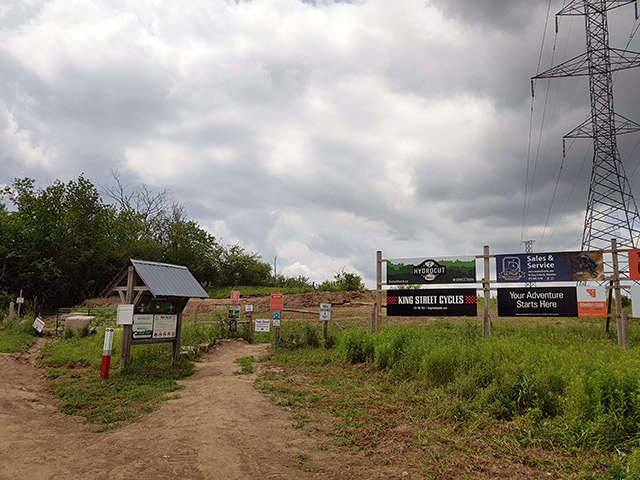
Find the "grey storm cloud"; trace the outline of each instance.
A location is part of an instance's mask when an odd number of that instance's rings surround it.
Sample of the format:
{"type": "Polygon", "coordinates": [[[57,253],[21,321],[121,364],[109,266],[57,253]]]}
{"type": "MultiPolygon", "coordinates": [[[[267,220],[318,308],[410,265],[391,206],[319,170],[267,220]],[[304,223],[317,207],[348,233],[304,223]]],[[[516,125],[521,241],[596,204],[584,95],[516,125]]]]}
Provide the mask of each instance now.
{"type": "MultiPolygon", "coordinates": [[[[6,4],[0,11],[0,185],[28,175],[43,186],[56,179],[67,181],[83,173],[96,184],[106,184],[113,170],[128,182],[169,189],[193,219],[226,244],[238,243],[262,255],[266,262],[276,256],[282,273],[323,281],[343,268],[360,273],[372,287],[375,251],[381,249],[394,258],[428,255],[478,254],[486,243],[506,253],[521,251],[521,238],[537,238],[537,246],[567,249],[580,239],[591,161],[589,140],[576,141],[562,159],[562,137],[589,114],[588,88],[585,79],[537,80],[532,100],[530,77],[585,50],[581,19],[562,19],[557,37],[554,17],[562,2],[475,0],[399,0],[392,5],[383,1],[284,0],[160,2],[85,0],[39,0],[6,4]]],[[[616,107],[626,116],[640,122],[640,83],[635,69],[616,75],[616,107]]],[[[624,47],[635,24],[632,7],[611,13],[611,42],[624,47]]],[[[633,175],[640,161],[637,135],[619,140],[634,192],[640,189],[640,174],[633,175]]],[[[638,51],[638,37],[629,46],[638,51]]]]}

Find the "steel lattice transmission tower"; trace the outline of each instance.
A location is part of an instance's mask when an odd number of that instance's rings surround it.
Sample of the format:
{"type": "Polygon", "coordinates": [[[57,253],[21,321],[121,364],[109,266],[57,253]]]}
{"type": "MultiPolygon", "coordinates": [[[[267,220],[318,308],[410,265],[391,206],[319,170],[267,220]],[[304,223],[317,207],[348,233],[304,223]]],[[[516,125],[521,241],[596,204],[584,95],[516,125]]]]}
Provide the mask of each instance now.
{"type": "Polygon", "coordinates": [[[585,17],[587,52],[535,76],[532,80],[538,79],[573,76],[588,76],[591,102],[591,116],[563,138],[593,138],[594,154],[582,242],[583,250],[607,248],[614,237],[617,241],[618,247],[635,249],[640,238],[640,216],[617,148],[617,135],[631,132],[640,131],[640,125],[614,112],[612,72],[624,69],[640,66],[640,53],[609,48],[607,11],[632,3],[637,5],[636,0],[572,0],[557,15],[581,15],[585,17]]]}

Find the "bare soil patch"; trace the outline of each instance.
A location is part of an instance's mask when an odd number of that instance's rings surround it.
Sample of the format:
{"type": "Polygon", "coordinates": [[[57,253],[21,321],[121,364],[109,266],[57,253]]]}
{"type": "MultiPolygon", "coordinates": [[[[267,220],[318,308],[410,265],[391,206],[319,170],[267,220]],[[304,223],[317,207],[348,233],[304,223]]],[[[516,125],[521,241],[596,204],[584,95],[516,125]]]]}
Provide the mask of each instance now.
{"type": "Polygon", "coordinates": [[[44,369],[37,367],[38,351],[45,339],[40,339],[27,353],[0,355],[0,468],[0,479],[167,479],[268,479],[409,478],[396,468],[383,468],[356,452],[343,451],[323,438],[314,437],[294,428],[291,410],[275,406],[252,387],[256,375],[233,375],[240,368],[233,360],[247,356],[259,357],[267,352],[269,345],[250,345],[240,340],[219,342],[196,366],[195,374],[181,382],[186,386],[178,399],[169,400],[146,418],[113,431],[98,434],[81,418],[64,415],[57,410],[56,401],[48,387],[44,369]]]}

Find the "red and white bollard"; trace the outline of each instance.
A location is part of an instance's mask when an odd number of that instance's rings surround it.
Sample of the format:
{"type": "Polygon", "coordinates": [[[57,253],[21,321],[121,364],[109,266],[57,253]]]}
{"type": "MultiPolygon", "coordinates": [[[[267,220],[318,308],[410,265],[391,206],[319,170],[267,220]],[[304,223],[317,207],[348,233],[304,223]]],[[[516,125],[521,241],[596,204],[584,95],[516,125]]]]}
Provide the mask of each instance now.
{"type": "Polygon", "coordinates": [[[114,327],[107,327],[105,330],[105,337],[104,341],[102,361],[100,379],[108,379],[109,375],[110,359],[111,359],[113,339],[114,335],[114,327]]]}

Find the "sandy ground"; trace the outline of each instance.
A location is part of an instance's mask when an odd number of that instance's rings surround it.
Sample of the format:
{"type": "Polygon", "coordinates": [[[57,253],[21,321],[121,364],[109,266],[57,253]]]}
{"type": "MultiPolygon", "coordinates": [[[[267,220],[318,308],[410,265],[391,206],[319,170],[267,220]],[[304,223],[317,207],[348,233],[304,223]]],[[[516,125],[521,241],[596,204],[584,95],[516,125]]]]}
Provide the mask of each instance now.
{"type": "Polygon", "coordinates": [[[37,367],[38,351],[45,339],[38,339],[38,343],[24,354],[0,354],[0,479],[150,479],[268,479],[409,478],[400,471],[396,473],[386,468],[373,468],[371,462],[331,445],[326,438],[307,436],[303,431],[294,429],[290,411],[285,408],[275,406],[253,388],[254,375],[232,375],[240,368],[233,360],[249,355],[260,356],[267,352],[268,344],[251,345],[241,340],[219,342],[196,366],[195,374],[181,382],[187,387],[180,394],[180,398],[166,402],[146,418],[111,432],[94,433],[95,426],[87,425],[82,418],[65,415],[57,410],[56,401],[47,386],[44,369],[37,367]]]}

